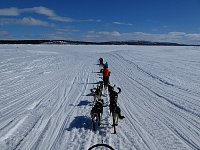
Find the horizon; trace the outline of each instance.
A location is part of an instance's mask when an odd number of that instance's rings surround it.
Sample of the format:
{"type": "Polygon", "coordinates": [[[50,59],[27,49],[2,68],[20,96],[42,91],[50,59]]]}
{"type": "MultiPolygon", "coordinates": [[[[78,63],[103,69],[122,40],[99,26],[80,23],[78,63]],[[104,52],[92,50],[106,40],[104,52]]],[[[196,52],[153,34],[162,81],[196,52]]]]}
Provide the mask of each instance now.
{"type": "Polygon", "coordinates": [[[112,0],[108,1],[103,0],[95,2],[91,0],[81,1],[82,0],[66,1],[59,0],[50,2],[46,0],[41,1],[3,0],[0,7],[0,40],[55,40],[59,39],[61,40],[84,41],[99,42],[114,41],[139,41],[162,42],[166,42],[184,44],[191,44],[200,45],[200,21],[199,17],[200,11],[198,6],[200,6],[200,1],[196,0],[186,1],[188,0],[171,0],[167,1],[161,0],[162,1],[156,0],[150,3],[148,0],[136,1],[128,0],[121,2],[112,0]]]}
{"type": "Polygon", "coordinates": [[[131,42],[129,43],[133,42],[137,42],[135,43],[140,42],[144,42],[144,43],[146,42],[149,43],[147,42],[152,43],[164,43],[168,44],[166,43],[173,44],[177,44],[184,45],[184,44],[169,42],[162,42],[152,41],[136,40],[130,40],[124,41],[126,40],[122,41],[124,40],[120,41],[96,41],[98,42],[92,41],[76,40],[69,40],[65,39],[67,40],[59,39],[10,39],[6,40],[0,39],[0,41],[6,41],[4,42],[9,41],[56,41],[60,42],[58,41],[72,42],[76,42],[91,43],[100,43],[98,44],[103,43],[110,43],[115,42],[113,43],[117,42],[121,43],[119,42],[131,42]]]}

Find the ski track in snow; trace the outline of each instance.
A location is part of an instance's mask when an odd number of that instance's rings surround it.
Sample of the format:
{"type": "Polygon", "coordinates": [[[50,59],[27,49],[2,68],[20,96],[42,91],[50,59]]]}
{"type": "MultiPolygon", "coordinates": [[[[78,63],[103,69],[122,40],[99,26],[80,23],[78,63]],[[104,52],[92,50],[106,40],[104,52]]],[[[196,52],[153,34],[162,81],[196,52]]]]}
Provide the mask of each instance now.
{"type": "MultiPolygon", "coordinates": [[[[91,146],[102,142],[111,146],[115,149],[140,150],[200,150],[200,87],[200,47],[194,47],[130,46],[100,46],[46,45],[1,45],[0,51],[0,150],[46,150],[87,149],[91,146]],[[121,88],[123,91],[119,94],[118,103],[126,119],[119,120],[119,124],[116,128],[118,134],[113,134],[112,123],[108,106],[104,107],[104,111],[101,126],[97,128],[97,131],[92,131],[92,125],[90,117],[90,113],[93,103],[93,98],[90,94],[90,89],[96,87],[102,77],[99,72],[101,68],[97,60],[101,57],[108,62],[111,73],[110,82],[121,88]]],[[[107,91],[104,92],[102,97],[107,106],[109,103],[109,99],[107,91]]]]}

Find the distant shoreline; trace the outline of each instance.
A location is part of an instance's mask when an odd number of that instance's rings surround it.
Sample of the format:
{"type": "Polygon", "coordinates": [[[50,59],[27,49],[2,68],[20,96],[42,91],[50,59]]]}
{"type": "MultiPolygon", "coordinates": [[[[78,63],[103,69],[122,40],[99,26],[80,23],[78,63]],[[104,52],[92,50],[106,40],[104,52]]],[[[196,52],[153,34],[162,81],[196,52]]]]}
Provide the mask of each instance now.
{"type": "Polygon", "coordinates": [[[140,45],[159,46],[200,46],[200,45],[180,44],[176,43],[164,42],[159,42],[141,41],[117,41],[99,42],[93,42],[79,41],[61,40],[0,40],[0,44],[55,44],[62,45],[66,44],[81,45],[140,45]]]}

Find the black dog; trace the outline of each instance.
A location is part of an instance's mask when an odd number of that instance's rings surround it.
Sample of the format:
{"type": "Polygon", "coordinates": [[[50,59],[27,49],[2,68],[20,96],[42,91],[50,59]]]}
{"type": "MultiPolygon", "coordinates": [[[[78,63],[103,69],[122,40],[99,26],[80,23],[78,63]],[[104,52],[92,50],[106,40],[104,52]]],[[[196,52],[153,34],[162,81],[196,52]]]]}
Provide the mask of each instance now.
{"type": "Polygon", "coordinates": [[[110,105],[109,103],[110,112],[112,116],[113,121],[113,125],[111,126],[114,126],[114,133],[116,133],[115,125],[116,127],[118,124],[118,119],[122,119],[125,118],[125,117],[121,115],[121,110],[119,106],[117,104],[118,94],[121,93],[121,90],[118,86],[117,90],[118,88],[118,92],[117,93],[114,89],[115,85],[113,86],[109,85],[108,88],[110,99],[110,105]]]}
{"type": "Polygon", "coordinates": [[[99,64],[103,66],[104,65],[103,60],[103,58],[99,58],[99,64]]]}
{"type": "Polygon", "coordinates": [[[114,101],[112,101],[109,106],[110,107],[110,111],[112,115],[112,119],[113,123],[112,125],[114,128],[114,134],[116,134],[116,127],[118,124],[118,119],[122,119],[125,118],[125,117],[121,115],[121,110],[119,106],[116,105],[118,104],[114,101]]]}
{"type": "Polygon", "coordinates": [[[95,123],[96,125],[96,122],[99,127],[101,123],[101,120],[103,112],[103,99],[98,99],[92,109],[90,113],[92,119],[93,129],[95,132],[95,123]]]}
{"type": "Polygon", "coordinates": [[[121,88],[117,87],[118,91],[117,93],[114,89],[115,87],[115,85],[113,86],[112,87],[109,83],[108,86],[108,90],[110,98],[110,101],[116,101],[117,104],[118,94],[121,93],[121,88]]]}

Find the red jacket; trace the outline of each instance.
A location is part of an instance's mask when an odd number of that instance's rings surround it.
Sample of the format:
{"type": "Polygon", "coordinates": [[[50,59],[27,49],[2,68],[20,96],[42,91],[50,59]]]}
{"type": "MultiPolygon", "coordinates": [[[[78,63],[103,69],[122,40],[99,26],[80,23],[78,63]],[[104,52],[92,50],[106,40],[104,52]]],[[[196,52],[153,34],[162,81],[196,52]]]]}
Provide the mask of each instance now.
{"type": "Polygon", "coordinates": [[[108,68],[104,68],[102,73],[103,73],[104,78],[105,77],[108,77],[109,75],[109,69],[108,68]]]}

